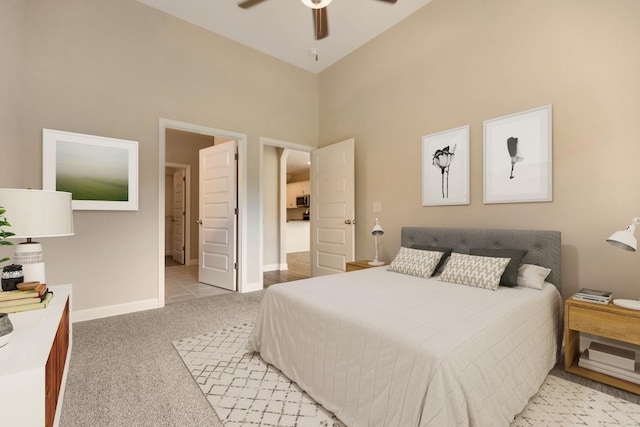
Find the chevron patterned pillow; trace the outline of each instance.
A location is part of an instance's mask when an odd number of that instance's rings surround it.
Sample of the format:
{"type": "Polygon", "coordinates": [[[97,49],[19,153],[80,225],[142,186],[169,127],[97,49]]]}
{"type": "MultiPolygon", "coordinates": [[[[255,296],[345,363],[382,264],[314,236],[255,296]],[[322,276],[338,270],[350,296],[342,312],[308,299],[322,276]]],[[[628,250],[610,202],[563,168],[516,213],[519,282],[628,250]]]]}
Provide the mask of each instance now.
{"type": "Polygon", "coordinates": [[[494,290],[498,289],[501,277],[510,260],[509,258],[503,258],[489,257],[452,253],[449,260],[438,280],[494,290]]]}
{"type": "Polygon", "coordinates": [[[423,278],[430,278],[434,270],[443,254],[442,252],[413,249],[402,247],[388,268],[388,271],[396,272],[415,276],[423,278]]]}

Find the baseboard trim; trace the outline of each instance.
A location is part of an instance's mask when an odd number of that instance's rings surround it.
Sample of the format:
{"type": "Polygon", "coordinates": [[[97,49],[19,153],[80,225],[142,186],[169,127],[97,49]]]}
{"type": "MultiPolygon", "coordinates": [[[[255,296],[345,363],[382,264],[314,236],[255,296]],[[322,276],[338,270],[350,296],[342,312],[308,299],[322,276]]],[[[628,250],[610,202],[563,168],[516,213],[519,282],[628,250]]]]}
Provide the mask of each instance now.
{"type": "Polygon", "coordinates": [[[269,265],[264,265],[263,268],[263,272],[279,271],[280,269],[280,264],[271,264],[269,265]]]}
{"type": "Polygon", "coordinates": [[[165,304],[160,305],[158,299],[148,299],[150,300],[145,300],[122,304],[94,308],[82,310],[73,310],[71,318],[73,323],[125,314],[159,308],[165,304]]]}
{"type": "Polygon", "coordinates": [[[198,265],[199,261],[199,259],[192,259],[187,262],[187,265],[198,265]]]}

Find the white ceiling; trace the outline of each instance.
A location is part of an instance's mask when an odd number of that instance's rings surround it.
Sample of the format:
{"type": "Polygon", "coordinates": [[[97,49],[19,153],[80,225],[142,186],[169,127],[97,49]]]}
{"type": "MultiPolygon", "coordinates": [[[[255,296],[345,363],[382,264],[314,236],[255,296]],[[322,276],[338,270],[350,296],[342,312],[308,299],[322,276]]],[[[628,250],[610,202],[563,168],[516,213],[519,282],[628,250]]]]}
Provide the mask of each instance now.
{"type": "Polygon", "coordinates": [[[292,175],[300,174],[306,172],[310,169],[310,153],[296,150],[291,150],[287,157],[287,174],[292,175]]]}
{"type": "Polygon", "coordinates": [[[319,41],[314,40],[312,11],[299,0],[268,0],[248,9],[241,9],[237,5],[242,0],[193,0],[187,1],[165,0],[137,0],[140,2],[260,51],[311,72],[318,73],[330,66],[430,2],[432,0],[398,0],[395,5],[376,0],[334,0],[327,8],[329,36],[319,41]],[[318,58],[311,54],[312,48],[318,52],[318,58]]]}

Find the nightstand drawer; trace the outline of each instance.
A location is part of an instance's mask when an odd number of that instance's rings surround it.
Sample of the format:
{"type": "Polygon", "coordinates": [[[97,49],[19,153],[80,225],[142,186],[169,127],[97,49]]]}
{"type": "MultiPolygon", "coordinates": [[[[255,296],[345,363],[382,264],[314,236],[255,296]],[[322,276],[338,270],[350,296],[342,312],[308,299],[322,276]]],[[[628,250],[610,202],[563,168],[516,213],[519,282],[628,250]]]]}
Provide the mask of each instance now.
{"type": "Polygon", "coordinates": [[[573,306],[569,308],[569,327],[574,330],[614,339],[635,344],[640,344],[640,318],[627,316],[620,314],[602,311],[594,309],[573,306]]]}

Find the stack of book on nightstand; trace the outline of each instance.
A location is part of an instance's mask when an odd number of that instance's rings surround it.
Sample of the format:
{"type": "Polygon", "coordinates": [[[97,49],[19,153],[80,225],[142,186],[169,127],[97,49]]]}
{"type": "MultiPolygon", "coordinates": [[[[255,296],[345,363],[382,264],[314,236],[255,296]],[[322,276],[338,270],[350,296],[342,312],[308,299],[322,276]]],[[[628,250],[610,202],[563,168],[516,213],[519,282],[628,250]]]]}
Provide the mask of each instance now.
{"type": "Polygon", "coordinates": [[[591,342],[590,345],[579,358],[578,365],[585,368],[638,384],[640,384],[640,364],[636,363],[634,351],[613,346],[595,342],[591,342]]]}
{"type": "Polygon", "coordinates": [[[612,298],[612,292],[608,291],[594,290],[592,289],[582,288],[575,294],[571,297],[576,300],[591,302],[607,305],[612,298]]]}
{"type": "Polygon", "coordinates": [[[5,313],[12,313],[46,308],[52,297],[52,292],[48,291],[46,284],[41,284],[36,285],[33,289],[28,289],[5,291],[0,292],[0,312],[5,313]]]}

